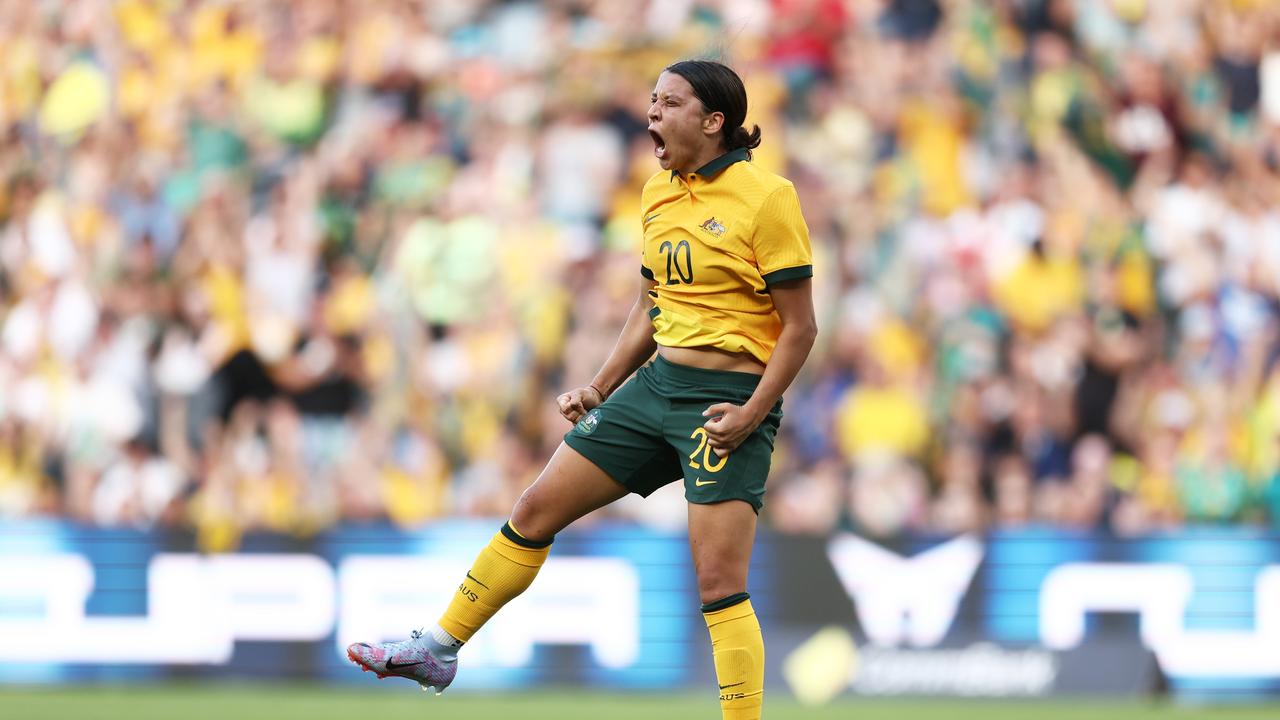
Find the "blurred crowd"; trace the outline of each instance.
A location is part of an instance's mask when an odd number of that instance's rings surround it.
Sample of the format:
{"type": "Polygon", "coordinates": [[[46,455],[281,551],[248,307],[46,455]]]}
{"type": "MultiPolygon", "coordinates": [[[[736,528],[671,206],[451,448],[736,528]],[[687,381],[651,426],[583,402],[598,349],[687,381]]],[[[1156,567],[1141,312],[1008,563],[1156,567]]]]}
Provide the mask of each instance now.
{"type": "MultiPolygon", "coordinates": [[[[764,141],[753,161],[796,182],[814,242],[820,337],[804,373],[789,392],[764,517],[781,532],[950,533],[1043,525],[1138,534],[1194,523],[1280,523],[1280,3],[1255,0],[558,0],[544,2],[292,0],[0,0],[0,518],[58,516],[103,526],[194,528],[205,549],[231,548],[245,532],[311,533],[340,522],[386,520],[409,527],[443,516],[505,514],[567,430],[553,397],[588,381],[610,350],[638,287],[639,187],[657,169],[644,117],[655,76],[676,58],[716,56],[742,73],[764,141]]],[[[678,487],[646,502],[625,501],[606,512],[672,528],[686,522],[678,487]]]]}

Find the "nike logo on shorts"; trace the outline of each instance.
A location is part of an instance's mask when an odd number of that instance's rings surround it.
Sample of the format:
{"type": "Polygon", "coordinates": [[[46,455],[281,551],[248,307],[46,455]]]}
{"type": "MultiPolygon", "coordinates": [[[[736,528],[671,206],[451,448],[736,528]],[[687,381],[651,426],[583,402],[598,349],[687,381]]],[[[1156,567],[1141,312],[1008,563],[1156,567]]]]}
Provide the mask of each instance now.
{"type": "Polygon", "coordinates": [[[714,484],[719,481],[704,481],[700,479],[695,479],[695,486],[700,487],[707,485],[714,484]]]}

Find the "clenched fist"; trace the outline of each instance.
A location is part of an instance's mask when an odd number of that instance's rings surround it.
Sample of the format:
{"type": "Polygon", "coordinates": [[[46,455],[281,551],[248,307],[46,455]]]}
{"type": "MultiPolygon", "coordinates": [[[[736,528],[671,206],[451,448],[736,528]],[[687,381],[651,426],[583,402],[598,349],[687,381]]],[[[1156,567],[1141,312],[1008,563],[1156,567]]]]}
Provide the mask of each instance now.
{"type": "Polygon", "coordinates": [[[572,423],[576,423],[588,412],[602,403],[604,399],[600,391],[591,385],[590,385],[561,394],[557,399],[559,409],[563,416],[572,423]]]}

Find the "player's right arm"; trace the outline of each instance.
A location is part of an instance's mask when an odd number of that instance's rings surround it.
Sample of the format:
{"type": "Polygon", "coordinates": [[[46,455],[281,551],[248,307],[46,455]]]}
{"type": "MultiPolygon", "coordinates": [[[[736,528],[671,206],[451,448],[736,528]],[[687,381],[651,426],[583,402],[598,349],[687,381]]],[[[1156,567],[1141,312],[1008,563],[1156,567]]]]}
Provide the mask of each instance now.
{"type": "Polygon", "coordinates": [[[657,282],[647,277],[642,277],[639,296],[631,309],[621,334],[609,357],[589,385],[564,393],[557,398],[560,411],[570,422],[576,422],[591,409],[599,405],[637,369],[652,357],[658,346],[653,338],[653,328],[650,312],[654,306],[653,295],[657,282]]]}

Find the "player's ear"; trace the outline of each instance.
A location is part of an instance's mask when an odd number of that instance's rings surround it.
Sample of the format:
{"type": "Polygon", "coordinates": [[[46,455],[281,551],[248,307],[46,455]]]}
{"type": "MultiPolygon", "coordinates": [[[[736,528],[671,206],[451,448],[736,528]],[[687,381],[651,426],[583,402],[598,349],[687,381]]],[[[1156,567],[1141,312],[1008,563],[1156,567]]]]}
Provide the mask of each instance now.
{"type": "Polygon", "coordinates": [[[714,111],[703,118],[702,129],[705,135],[717,135],[720,133],[724,123],[724,114],[718,111],[714,111]]]}

